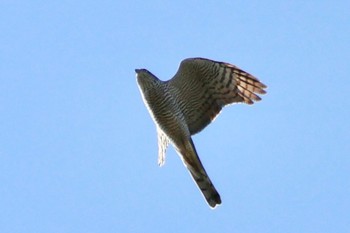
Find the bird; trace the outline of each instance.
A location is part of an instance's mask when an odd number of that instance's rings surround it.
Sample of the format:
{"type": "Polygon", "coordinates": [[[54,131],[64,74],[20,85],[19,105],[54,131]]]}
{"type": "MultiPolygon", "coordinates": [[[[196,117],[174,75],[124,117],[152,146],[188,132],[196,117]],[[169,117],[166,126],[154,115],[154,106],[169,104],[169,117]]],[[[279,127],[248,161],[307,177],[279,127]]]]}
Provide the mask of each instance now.
{"type": "Polygon", "coordinates": [[[170,80],[164,81],[160,80],[156,76],[146,69],[135,69],[137,82],[143,100],[156,126],[158,141],[158,163],[160,167],[164,164],[167,147],[171,143],[179,155],[208,204],[212,209],[221,204],[221,197],[209,177],[198,155],[191,136],[195,135],[201,131],[214,120],[225,106],[236,103],[245,103],[249,105],[262,99],[256,94],[265,94],[267,86],[258,80],[256,77],[229,63],[216,61],[204,58],[199,57],[183,59],[175,75],[170,80]]]}

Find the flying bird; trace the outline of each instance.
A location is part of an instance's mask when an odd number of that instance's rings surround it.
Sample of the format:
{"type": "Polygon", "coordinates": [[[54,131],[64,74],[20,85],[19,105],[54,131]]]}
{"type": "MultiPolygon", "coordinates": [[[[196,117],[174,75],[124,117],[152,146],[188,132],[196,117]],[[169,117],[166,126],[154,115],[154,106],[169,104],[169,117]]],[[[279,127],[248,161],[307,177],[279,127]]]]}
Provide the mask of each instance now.
{"type": "Polygon", "coordinates": [[[173,145],[210,207],[214,208],[221,203],[221,198],[210,179],[203,166],[197,153],[193,142],[191,136],[201,131],[216,118],[224,106],[235,103],[245,103],[250,105],[262,99],[256,94],[266,94],[265,85],[252,75],[229,63],[215,61],[203,58],[189,58],[182,61],[177,72],[173,78],[167,81],[162,81],[146,69],[136,69],[137,82],[144,102],[156,126],[158,137],[158,163],[161,167],[165,161],[165,155],[169,142],[173,145]]]}

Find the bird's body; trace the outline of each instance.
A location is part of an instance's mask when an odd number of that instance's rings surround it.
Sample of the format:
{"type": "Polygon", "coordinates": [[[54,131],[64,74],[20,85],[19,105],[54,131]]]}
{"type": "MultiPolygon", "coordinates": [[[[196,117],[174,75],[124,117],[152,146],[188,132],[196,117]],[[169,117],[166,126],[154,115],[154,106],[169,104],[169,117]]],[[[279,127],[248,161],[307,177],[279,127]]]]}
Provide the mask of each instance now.
{"type": "Polygon", "coordinates": [[[159,150],[158,161],[161,166],[164,162],[165,158],[165,152],[169,142],[171,142],[179,154],[187,168],[209,204],[212,208],[221,203],[221,199],[206,172],[199,158],[192,140],[191,136],[197,133],[206,127],[220,112],[225,105],[233,103],[245,102],[250,104],[261,99],[254,92],[264,94],[264,88],[267,87],[254,77],[232,65],[201,58],[191,58],[182,61],[178,71],[174,77],[168,81],[162,81],[145,69],[141,69],[135,70],[137,74],[137,79],[142,96],[147,107],[156,125],[158,134],[158,144],[159,150]]]}

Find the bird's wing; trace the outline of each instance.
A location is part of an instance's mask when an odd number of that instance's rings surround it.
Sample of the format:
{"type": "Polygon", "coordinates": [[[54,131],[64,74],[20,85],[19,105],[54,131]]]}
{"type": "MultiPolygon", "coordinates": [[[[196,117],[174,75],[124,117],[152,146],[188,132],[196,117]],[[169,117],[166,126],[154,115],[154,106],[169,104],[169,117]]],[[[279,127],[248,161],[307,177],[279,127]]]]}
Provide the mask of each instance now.
{"type": "Polygon", "coordinates": [[[174,77],[170,80],[167,83],[175,93],[175,95],[178,99],[179,105],[184,115],[190,131],[192,135],[204,129],[220,112],[222,108],[226,105],[234,103],[244,103],[251,104],[262,99],[257,94],[266,94],[265,90],[266,86],[253,76],[246,72],[231,64],[209,60],[202,58],[190,58],[182,61],[178,70],[174,77]]]}

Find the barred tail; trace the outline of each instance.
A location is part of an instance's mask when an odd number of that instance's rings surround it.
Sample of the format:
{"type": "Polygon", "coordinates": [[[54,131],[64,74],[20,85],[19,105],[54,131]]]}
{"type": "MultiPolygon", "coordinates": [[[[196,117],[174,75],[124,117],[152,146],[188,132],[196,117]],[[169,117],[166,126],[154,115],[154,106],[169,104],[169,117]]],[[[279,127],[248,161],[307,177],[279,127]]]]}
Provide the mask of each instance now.
{"type": "Polygon", "coordinates": [[[198,156],[195,148],[191,138],[184,143],[184,147],[179,151],[182,156],[183,161],[185,165],[189,171],[193,179],[202,193],[210,207],[214,208],[221,203],[221,199],[219,194],[212,183],[203,166],[198,156]]]}
{"type": "Polygon", "coordinates": [[[205,174],[198,174],[200,175],[193,173],[190,169],[190,175],[191,173],[192,177],[201,191],[207,202],[210,206],[210,207],[215,208],[216,206],[221,204],[221,199],[219,194],[212,183],[210,179],[205,172],[205,174]]]}

